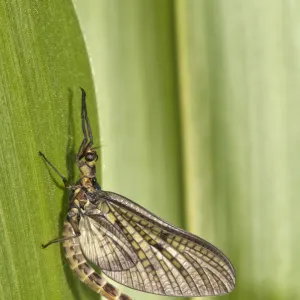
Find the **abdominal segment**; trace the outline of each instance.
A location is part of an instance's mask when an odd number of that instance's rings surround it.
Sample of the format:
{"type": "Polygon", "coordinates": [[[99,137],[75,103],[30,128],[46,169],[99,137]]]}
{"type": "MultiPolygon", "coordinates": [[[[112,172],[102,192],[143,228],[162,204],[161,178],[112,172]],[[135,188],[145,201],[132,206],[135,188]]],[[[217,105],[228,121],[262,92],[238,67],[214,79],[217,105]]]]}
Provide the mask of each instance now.
{"type": "MultiPolygon", "coordinates": [[[[79,238],[75,237],[75,238],[67,240],[63,242],[63,246],[65,251],[65,256],[70,266],[70,267],[80,280],[86,284],[92,289],[99,294],[110,300],[132,300],[132,298],[122,293],[116,288],[114,286],[107,282],[107,280],[98,274],[88,263],[82,253],[79,242],[79,238]]],[[[64,226],[63,236],[65,237],[74,236],[75,234],[73,229],[71,225],[68,221],[65,221],[64,226]]]]}

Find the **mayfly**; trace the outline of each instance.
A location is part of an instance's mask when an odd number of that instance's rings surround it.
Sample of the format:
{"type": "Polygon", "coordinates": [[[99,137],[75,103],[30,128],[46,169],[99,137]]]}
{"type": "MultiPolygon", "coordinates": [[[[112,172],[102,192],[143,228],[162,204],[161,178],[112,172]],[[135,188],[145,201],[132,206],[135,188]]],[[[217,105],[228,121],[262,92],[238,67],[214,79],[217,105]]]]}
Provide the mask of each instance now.
{"type": "Polygon", "coordinates": [[[42,247],[45,248],[53,243],[62,242],[66,258],[71,268],[79,278],[83,282],[96,292],[110,300],[127,300],[131,298],[121,292],[107,281],[104,277],[97,273],[87,261],[90,261],[100,268],[104,274],[117,282],[137,290],[154,294],[186,297],[197,296],[221,295],[231,292],[235,285],[235,271],[229,259],[213,245],[198,237],[166,222],[127,198],[112,192],[103,191],[97,182],[95,165],[98,157],[96,151],[93,147],[93,136],[87,113],[85,91],[81,87],[82,97],[82,109],[81,114],[83,138],[76,157],[76,162],[81,174],[80,178],[75,185],[70,185],[67,180],[49,161],[40,151],[39,153],[45,161],[62,179],[66,188],[70,190],[69,207],[63,231],[63,237],[49,242],[42,247]]]}

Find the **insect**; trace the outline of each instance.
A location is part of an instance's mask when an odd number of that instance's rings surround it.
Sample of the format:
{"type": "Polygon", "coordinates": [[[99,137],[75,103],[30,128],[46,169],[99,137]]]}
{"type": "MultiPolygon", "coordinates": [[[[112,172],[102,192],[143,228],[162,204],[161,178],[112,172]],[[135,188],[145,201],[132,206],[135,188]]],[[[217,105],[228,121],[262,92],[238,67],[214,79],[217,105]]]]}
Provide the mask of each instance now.
{"type": "Polygon", "coordinates": [[[103,191],[97,182],[96,175],[96,163],[98,156],[93,144],[93,137],[86,106],[86,92],[81,87],[82,97],[82,109],[81,114],[83,138],[76,157],[76,161],[81,173],[80,178],[75,185],[70,185],[67,180],[52,164],[43,153],[39,152],[44,160],[62,179],[66,188],[70,190],[69,208],[64,224],[63,237],[49,242],[42,247],[45,248],[54,243],[62,242],[66,258],[71,268],[79,278],[83,282],[96,292],[109,299],[116,300],[127,300],[132,299],[113,286],[88,263],[88,260],[99,267],[106,276],[124,285],[140,291],[161,295],[184,296],[197,296],[220,295],[231,292],[235,285],[235,271],[229,259],[216,247],[197,236],[176,227],[166,222],[127,198],[112,192],[103,191]]]}

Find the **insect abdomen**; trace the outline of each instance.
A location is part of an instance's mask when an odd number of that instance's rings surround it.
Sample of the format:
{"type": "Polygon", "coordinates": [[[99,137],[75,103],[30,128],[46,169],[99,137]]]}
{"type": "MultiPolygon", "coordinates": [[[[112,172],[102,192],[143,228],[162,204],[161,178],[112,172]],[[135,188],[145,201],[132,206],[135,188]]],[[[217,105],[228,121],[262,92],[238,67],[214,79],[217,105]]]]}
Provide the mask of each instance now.
{"type": "MultiPolygon", "coordinates": [[[[83,282],[96,292],[110,300],[132,300],[132,298],[122,293],[105,279],[98,274],[87,262],[85,258],[82,253],[79,243],[79,239],[75,237],[75,238],[67,240],[63,242],[63,246],[65,251],[65,255],[72,270],[79,278],[83,282]]],[[[67,237],[75,235],[73,228],[69,222],[65,221],[64,225],[63,236],[67,237]]]]}

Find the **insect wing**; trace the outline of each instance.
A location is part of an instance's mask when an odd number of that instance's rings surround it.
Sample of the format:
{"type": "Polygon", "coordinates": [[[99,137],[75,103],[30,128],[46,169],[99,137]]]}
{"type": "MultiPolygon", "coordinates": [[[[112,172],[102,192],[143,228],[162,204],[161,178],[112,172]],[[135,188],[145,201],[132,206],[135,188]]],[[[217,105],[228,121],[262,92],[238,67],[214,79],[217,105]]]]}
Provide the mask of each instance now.
{"type": "Polygon", "coordinates": [[[85,256],[91,261],[102,269],[105,270],[117,271],[129,269],[136,265],[138,258],[131,248],[131,245],[121,231],[115,226],[114,226],[102,216],[98,215],[86,216],[81,218],[79,225],[79,229],[81,233],[79,239],[81,247],[85,256]]]}
{"type": "MultiPolygon", "coordinates": [[[[91,260],[99,266],[107,276],[122,284],[141,291],[163,295],[186,296],[202,296],[226,294],[233,290],[235,283],[235,275],[233,267],[227,257],[218,249],[204,240],[181,229],[175,227],[162,220],[130,200],[120,195],[110,192],[101,191],[98,196],[104,198],[109,208],[108,212],[103,216],[112,226],[106,228],[106,233],[115,234],[122,237],[123,244],[130,248],[132,260],[132,266],[128,268],[115,270],[102,264],[100,259],[95,260],[89,253],[98,253],[96,246],[91,252],[92,243],[85,244],[80,239],[81,247],[87,258],[91,260]]],[[[94,223],[95,230],[92,230],[89,239],[98,240],[101,228],[94,223]]],[[[113,255],[114,260],[122,259],[116,249],[111,248],[106,259],[110,261],[111,252],[115,251],[113,255]]],[[[122,244],[111,243],[111,246],[122,244]]],[[[103,258],[105,254],[97,254],[103,258]]]]}

